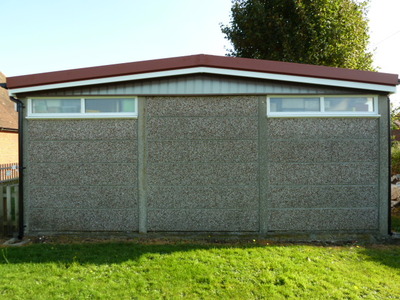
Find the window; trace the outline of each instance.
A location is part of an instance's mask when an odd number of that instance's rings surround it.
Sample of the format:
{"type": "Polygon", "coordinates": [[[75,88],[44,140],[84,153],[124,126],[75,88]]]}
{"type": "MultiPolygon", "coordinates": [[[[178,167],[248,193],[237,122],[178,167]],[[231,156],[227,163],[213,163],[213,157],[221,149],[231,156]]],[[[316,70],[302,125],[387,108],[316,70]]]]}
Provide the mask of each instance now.
{"type": "Polygon", "coordinates": [[[80,113],[81,101],[80,99],[33,99],[32,102],[32,113],[37,114],[50,114],[55,113],[53,114],[66,113],[80,113]]]}
{"type": "Polygon", "coordinates": [[[330,112],[334,111],[339,112],[374,112],[374,102],[372,97],[324,97],[324,103],[325,111],[330,112]]]}
{"type": "Polygon", "coordinates": [[[320,98],[308,98],[292,97],[288,98],[278,97],[270,98],[270,111],[273,112],[320,112],[320,98]]]}
{"type": "Polygon", "coordinates": [[[137,117],[137,97],[89,97],[87,98],[34,98],[28,100],[28,118],[85,118],[108,117],[137,117]]]}
{"type": "Polygon", "coordinates": [[[296,117],[341,116],[378,116],[377,101],[377,97],[371,96],[271,96],[267,98],[267,117],[296,117]]]}

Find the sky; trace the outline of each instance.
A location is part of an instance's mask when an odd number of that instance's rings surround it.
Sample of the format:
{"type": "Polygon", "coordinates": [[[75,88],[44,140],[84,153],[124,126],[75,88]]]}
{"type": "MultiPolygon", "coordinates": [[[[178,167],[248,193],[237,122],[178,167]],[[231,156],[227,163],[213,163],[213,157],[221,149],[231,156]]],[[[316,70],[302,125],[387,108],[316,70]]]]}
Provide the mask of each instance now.
{"type": "MultiPolygon", "coordinates": [[[[0,36],[0,71],[7,76],[13,76],[102,65],[197,54],[225,55],[231,46],[220,31],[220,24],[229,25],[231,0],[92,0],[0,0],[2,30],[0,36]]],[[[370,0],[368,16],[370,29],[370,49],[374,54],[374,66],[379,68],[379,72],[400,74],[400,0],[370,0]]],[[[396,93],[391,98],[393,102],[400,104],[400,93],[396,93]]]]}

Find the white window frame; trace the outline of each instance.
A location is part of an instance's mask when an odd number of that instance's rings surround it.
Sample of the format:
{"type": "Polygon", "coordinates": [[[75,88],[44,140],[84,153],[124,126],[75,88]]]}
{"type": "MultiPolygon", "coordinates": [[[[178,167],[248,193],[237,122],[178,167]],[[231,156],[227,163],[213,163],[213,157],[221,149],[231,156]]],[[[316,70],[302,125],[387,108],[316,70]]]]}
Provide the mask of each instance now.
{"type": "Polygon", "coordinates": [[[366,94],[358,95],[300,95],[301,94],[293,95],[282,95],[276,94],[267,96],[267,107],[266,111],[267,117],[273,118],[276,117],[340,117],[380,117],[378,110],[378,95],[364,95],[366,94]],[[320,111],[310,112],[272,112],[270,108],[270,99],[273,98],[320,98],[320,111]],[[341,97],[345,98],[358,97],[364,97],[373,98],[373,111],[369,112],[354,112],[332,111],[325,111],[325,98],[330,98],[333,97],[341,97]]]}
{"type": "Polygon", "coordinates": [[[70,96],[72,97],[59,97],[55,96],[53,97],[36,97],[28,98],[27,105],[27,118],[30,119],[40,118],[41,119],[52,119],[75,118],[138,118],[138,96],[100,96],[78,97],[70,96]],[[91,113],[85,112],[85,100],[88,99],[119,99],[117,98],[125,99],[129,98],[135,100],[135,112],[111,112],[109,113],[105,112],[97,113],[89,112],[91,113]],[[66,99],[73,99],[80,100],[80,113],[33,113],[33,100],[49,100],[51,99],[59,100],[66,99]]]}

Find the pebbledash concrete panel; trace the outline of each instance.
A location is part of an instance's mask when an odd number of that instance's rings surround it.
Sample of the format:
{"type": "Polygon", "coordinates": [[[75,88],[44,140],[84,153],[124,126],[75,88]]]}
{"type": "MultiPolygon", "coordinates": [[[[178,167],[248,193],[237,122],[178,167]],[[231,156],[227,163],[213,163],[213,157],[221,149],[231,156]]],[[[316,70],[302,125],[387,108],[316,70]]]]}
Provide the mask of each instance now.
{"type": "Polygon", "coordinates": [[[136,164],[112,163],[50,163],[32,163],[30,167],[29,176],[30,174],[29,183],[31,186],[42,185],[64,185],[68,186],[81,185],[119,185],[122,183],[126,185],[132,185],[136,183],[137,172],[137,168],[136,164]]]}
{"type": "Polygon", "coordinates": [[[153,162],[159,163],[168,162],[184,162],[191,163],[210,162],[224,162],[228,163],[251,162],[258,162],[258,144],[256,140],[188,140],[184,141],[180,140],[176,141],[167,140],[165,141],[148,141],[148,159],[153,162]]]}
{"type": "Polygon", "coordinates": [[[219,232],[223,231],[230,232],[252,232],[257,231],[259,222],[257,210],[247,210],[243,209],[232,210],[224,208],[225,209],[176,209],[172,210],[160,209],[149,210],[148,217],[148,231],[186,231],[219,232]]]}
{"type": "Polygon", "coordinates": [[[97,232],[104,231],[108,232],[113,231],[128,231],[137,230],[137,210],[123,209],[77,209],[64,209],[35,209],[31,211],[30,220],[30,226],[34,231],[45,232],[88,232],[93,231],[97,232]]]}
{"type": "Polygon", "coordinates": [[[30,196],[26,204],[28,208],[29,231],[34,232],[114,231],[138,231],[138,177],[137,172],[138,166],[137,121],[132,119],[68,120],[52,120],[26,120],[28,141],[26,148],[28,152],[29,163],[26,171],[29,177],[26,186],[30,196]]]}
{"type": "Polygon", "coordinates": [[[253,116],[257,116],[258,110],[258,101],[255,100],[255,97],[249,96],[199,96],[195,97],[153,97],[148,100],[147,105],[148,112],[150,116],[175,117],[192,117],[196,116],[205,117],[224,117],[253,116]]]}
{"type": "Polygon", "coordinates": [[[339,140],[301,139],[296,136],[296,139],[276,140],[272,140],[267,146],[269,161],[274,162],[370,162],[377,161],[379,153],[379,146],[377,141],[373,139],[355,139],[339,140]]]}
{"type": "Polygon", "coordinates": [[[129,185],[111,186],[101,185],[99,186],[33,186],[30,190],[30,204],[32,208],[47,209],[45,208],[84,209],[112,209],[116,208],[127,209],[136,209],[138,204],[137,190],[138,189],[129,185]]]}
{"type": "Polygon", "coordinates": [[[336,209],[328,208],[326,209],[293,209],[279,210],[271,209],[267,214],[265,221],[270,232],[271,231],[300,232],[300,231],[313,232],[323,231],[328,232],[376,232],[378,229],[378,218],[379,214],[377,209],[366,208],[350,209],[336,209]]]}
{"type": "Polygon", "coordinates": [[[377,176],[379,169],[378,163],[370,162],[362,162],[358,163],[270,163],[269,165],[268,172],[269,184],[277,184],[290,185],[294,184],[299,185],[307,185],[316,184],[327,185],[331,184],[338,185],[352,184],[365,185],[378,184],[378,180],[377,176]]]}
{"type": "Polygon", "coordinates": [[[263,194],[264,199],[269,199],[269,208],[308,208],[312,209],[317,208],[372,208],[376,209],[378,204],[378,191],[375,185],[322,185],[270,185],[264,196],[263,194]]]}
{"type": "Polygon", "coordinates": [[[378,140],[379,131],[379,121],[375,118],[272,118],[266,119],[268,130],[264,134],[271,139],[289,139],[293,138],[310,139],[364,139],[362,138],[378,140]]]}
{"type": "Polygon", "coordinates": [[[88,161],[95,162],[118,162],[135,163],[137,160],[137,150],[138,145],[136,140],[106,140],[102,141],[98,140],[90,141],[85,140],[65,141],[35,141],[31,141],[29,151],[32,156],[31,163],[49,163],[53,162],[62,163],[87,163],[88,161]]]}
{"type": "Polygon", "coordinates": [[[135,120],[127,119],[97,119],[93,120],[87,119],[79,119],[45,120],[34,120],[30,119],[28,127],[28,133],[31,140],[100,140],[133,139],[137,139],[137,123],[135,120]]]}
{"type": "Polygon", "coordinates": [[[189,163],[185,164],[175,163],[168,164],[164,163],[148,163],[148,183],[151,185],[183,185],[187,186],[196,185],[249,185],[253,184],[256,185],[258,178],[257,174],[258,168],[256,163],[245,163],[209,164],[203,164],[189,163]]]}
{"type": "Polygon", "coordinates": [[[250,210],[257,210],[259,205],[258,204],[259,195],[258,190],[255,186],[230,185],[228,186],[150,186],[148,192],[148,209],[156,209],[154,208],[162,209],[235,209],[239,210],[245,207],[250,210]]]}
{"type": "Polygon", "coordinates": [[[230,117],[175,117],[167,117],[163,118],[159,117],[149,117],[146,126],[148,130],[147,137],[149,140],[158,139],[170,140],[179,139],[254,139],[258,134],[258,127],[257,129],[258,119],[255,117],[235,117],[230,117]]]}
{"type": "Polygon", "coordinates": [[[341,118],[280,118],[278,119],[266,119],[264,124],[265,132],[262,136],[265,148],[260,155],[266,160],[266,168],[262,194],[262,199],[265,210],[262,226],[272,232],[319,232],[330,231],[334,232],[371,231],[379,231],[379,198],[380,148],[378,144],[379,130],[378,119],[341,118]]]}
{"type": "Polygon", "coordinates": [[[148,187],[147,204],[148,210],[147,231],[243,231],[257,232],[259,228],[258,203],[259,203],[258,170],[258,98],[250,96],[216,96],[212,97],[146,97],[147,122],[146,126],[147,148],[147,181],[148,187]]]}

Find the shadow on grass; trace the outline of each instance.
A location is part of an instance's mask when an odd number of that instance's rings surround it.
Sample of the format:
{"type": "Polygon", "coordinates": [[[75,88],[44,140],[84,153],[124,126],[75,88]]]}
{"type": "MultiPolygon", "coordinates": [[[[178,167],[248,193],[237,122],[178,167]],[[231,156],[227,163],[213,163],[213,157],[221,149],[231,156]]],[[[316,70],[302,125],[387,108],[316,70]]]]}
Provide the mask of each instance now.
{"type": "Polygon", "coordinates": [[[391,268],[400,269],[400,244],[396,245],[378,245],[368,246],[363,249],[362,254],[366,256],[368,260],[382,264],[391,268]]]}
{"type": "Polygon", "coordinates": [[[144,255],[150,259],[152,254],[170,254],[176,252],[184,252],[202,249],[223,248],[227,246],[219,245],[175,244],[148,245],[130,242],[108,242],[104,243],[68,244],[34,244],[23,247],[16,247],[0,248],[0,264],[39,263],[48,263],[52,262],[69,264],[75,262],[81,264],[94,264],[98,265],[105,264],[116,264],[128,261],[136,261],[144,255]]]}
{"type": "MultiPolygon", "coordinates": [[[[104,242],[100,243],[86,243],[58,244],[54,243],[46,244],[33,244],[22,247],[0,247],[0,265],[5,264],[44,263],[58,263],[68,265],[72,263],[101,265],[106,264],[117,264],[129,261],[137,261],[145,256],[148,259],[154,259],[159,255],[166,255],[178,252],[187,252],[199,250],[218,249],[235,248],[246,249],[264,246],[259,244],[241,243],[237,244],[233,243],[222,244],[216,243],[172,243],[148,244],[137,242],[104,242]]],[[[391,268],[400,269],[400,242],[396,245],[366,245],[359,248],[357,252],[361,254],[360,258],[382,264],[391,268]]],[[[295,245],[280,245],[276,244],[272,247],[290,247],[295,245]]],[[[318,248],[325,246],[318,245],[314,246],[318,248]]],[[[350,246],[343,246],[345,249],[350,246]]]]}

